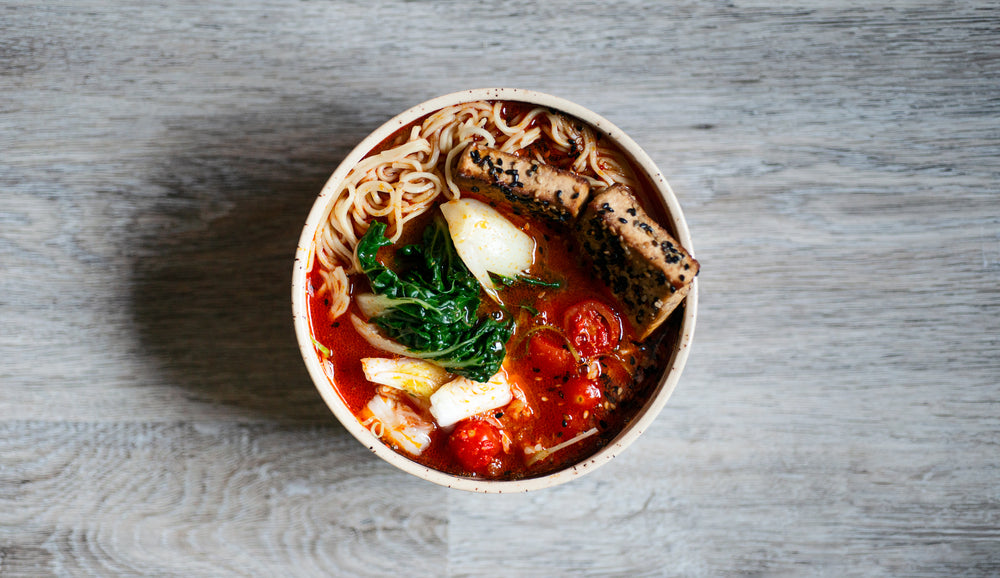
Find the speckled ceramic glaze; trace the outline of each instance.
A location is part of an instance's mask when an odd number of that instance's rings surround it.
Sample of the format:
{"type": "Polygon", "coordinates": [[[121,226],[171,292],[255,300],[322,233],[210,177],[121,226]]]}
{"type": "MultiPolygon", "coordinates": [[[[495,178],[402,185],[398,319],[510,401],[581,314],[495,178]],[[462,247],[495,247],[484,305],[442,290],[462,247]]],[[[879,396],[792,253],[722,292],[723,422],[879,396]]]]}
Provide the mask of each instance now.
{"type": "Polygon", "coordinates": [[[636,166],[645,172],[663,203],[670,220],[670,225],[681,244],[693,254],[691,238],[680,207],[669,185],[647,154],[621,130],[600,116],[574,103],[546,94],[514,88],[490,88],[467,90],[442,96],[420,104],[391,119],[372,133],[351,151],[334,172],[320,193],[309,214],[300,238],[295,258],[292,283],[292,304],[297,341],[309,373],[319,392],[336,417],[350,433],[378,456],[402,470],[429,481],[452,488],[489,493],[525,492],[564,483],[604,465],[638,438],[660,412],[677,384],[686,361],[695,325],[698,296],[697,280],[693,283],[681,312],[683,316],[675,346],[651,396],[635,417],[612,442],[585,460],[561,470],[538,477],[513,481],[497,481],[448,474],[429,468],[411,460],[385,445],[357,420],[335,390],[323,368],[312,341],[311,325],[306,291],[309,271],[314,258],[314,238],[326,214],[338,185],[353,167],[375,147],[400,128],[438,109],[460,103],[481,100],[501,100],[525,102],[546,106],[576,117],[588,123],[630,155],[636,166]]]}

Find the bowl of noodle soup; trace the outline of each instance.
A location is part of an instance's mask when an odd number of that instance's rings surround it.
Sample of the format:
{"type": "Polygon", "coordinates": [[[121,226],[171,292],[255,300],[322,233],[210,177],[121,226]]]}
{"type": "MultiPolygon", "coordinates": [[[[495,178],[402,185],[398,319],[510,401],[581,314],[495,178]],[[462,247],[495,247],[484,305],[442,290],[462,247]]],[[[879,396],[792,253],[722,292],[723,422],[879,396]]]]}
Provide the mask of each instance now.
{"type": "MultiPolygon", "coordinates": [[[[522,89],[492,88],[461,91],[429,100],[394,117],[361,141],[333,172],[310,211],[298,244],[293,271],[292,302],[296,335],[306,367],[319,393],[341,424],[368,449],[397,468],[434,483],[463,490],[497,493],[528,491],[558,485],[604,465],[633,442],[656,418],[677,384],[688,355],[697,312],[697,263],[691,255],[691,240],[678,200],[651,159],[631,138],[601,116],[562,98],[522,89]],[[580,260],[579,221],[597,222],[605,210],[584,204],[600,192],[620,189],[668,240],[659,242],[668,261],[684,268],[677,283],[647,305],[632,304],[635,293],[624,293],[596,248],[590,260],[580,260]],[[475,245],[456,231],[463,220],[486,211],[510,227],[480,244],[502,247],[482,276],[462,248],[475,245]],[[430,332],[434,339],[460,339],[449,354],[419,354],[428,332],[412,330],[414,307],[422,317],[447,310],[430,332]],[[528,210],[519,205],[539,166],[581,190],[538,192],[528,210]],[[467,304],[471,335],[451,336],[456,327],[449,299],[467,304]],[[531,266],[519,265],[513,249],[524,235],[530,236],[531,266]],[[401,272],[413,259],[441,269],[437,274],[401,272]],[[492,179],[494,197],[485,196],[474,178],[492,179]],[[468,266],[434,253],[451,248],[468,266]],[[394,305],[412,316],[389,322],[394,305]],[[659,318],[650,326],[647,314],[654,301],[659,318]],[[429,288],[410,283],[418,277],[434,280],[429,288]],[[518,173],[515,162],[531,167],[518,173]]],[[[634,222],[652,235],[646,222],[634,222]]]]}

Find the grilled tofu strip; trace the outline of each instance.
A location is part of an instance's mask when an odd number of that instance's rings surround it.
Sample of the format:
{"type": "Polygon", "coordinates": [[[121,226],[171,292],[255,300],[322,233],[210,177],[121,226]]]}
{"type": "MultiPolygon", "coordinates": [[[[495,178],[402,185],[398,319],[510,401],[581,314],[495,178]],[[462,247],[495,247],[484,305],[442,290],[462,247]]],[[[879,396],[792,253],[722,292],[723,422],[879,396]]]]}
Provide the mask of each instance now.
{"type": "Polygon", "coordinates": [[[574,173],[543,164],[533,159],[523,158],[494,149],[474,144],[462,153],[456,167],[455,181],[460,186],[494,199],[509,201],[515,207],[521,207],[534,214],[563,223],[577,217],[589,194],[590,186],[586,179],[574,173]]]}
{"type": "Polygon", "coordinates": [[[592,260],[598,276],[609,286],[626,308],[626,313],[636,329],[639,339],[643,340],[662,324],[683,299],[699,270],[699,263],[662,227],[655,222],[639,205],[628,189],[620,185],[614,185],[595,195],[576,224],[576,233],[583,250],[592,260]]]}

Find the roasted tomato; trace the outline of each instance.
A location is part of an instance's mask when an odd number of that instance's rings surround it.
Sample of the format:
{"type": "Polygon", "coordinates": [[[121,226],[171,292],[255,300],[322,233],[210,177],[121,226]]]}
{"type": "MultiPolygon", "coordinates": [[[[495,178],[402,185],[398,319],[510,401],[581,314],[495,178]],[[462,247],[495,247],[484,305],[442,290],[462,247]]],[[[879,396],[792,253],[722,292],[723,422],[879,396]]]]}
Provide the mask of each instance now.
{"type": "Polygon", "coordinates": [[[590,299],[578,303],[568,308],[564,315],[564,326],[571,343],[581,355],[588,357],[609,352],[616,347],[621,338],[622,332],[621,323],[617,315],[606,305],[596,300],[590,299]]]}
{"type": "Polygon", "coordinates": [[[589,379],[585,376],[579,376],[569,380],[562,388],[564,399],[577,408],[584,410],[589,410],[594,408],[601,403],[603,397],[600,386],[596,380],[589,379]]]}
{"type": "Polygon", "coordinates": [[[484,420],[476,419],[466,419],[459,423],[448,438],[448,447],[461,465],[470,471],[480,473],[485,472],[489,465],[500,453],[502,449],[502,440],[499,430],[493,425],[484,420]]]}
{"type": "Polygon", "coordinates": [[[543,330],[531,335],[528,346],[530,361],[533,367],[538,369],[542,373],[548,376],[558,376],[570,372],[576,364],[573,357],[566,347],[564,338],[553,330],[543,330]]]}

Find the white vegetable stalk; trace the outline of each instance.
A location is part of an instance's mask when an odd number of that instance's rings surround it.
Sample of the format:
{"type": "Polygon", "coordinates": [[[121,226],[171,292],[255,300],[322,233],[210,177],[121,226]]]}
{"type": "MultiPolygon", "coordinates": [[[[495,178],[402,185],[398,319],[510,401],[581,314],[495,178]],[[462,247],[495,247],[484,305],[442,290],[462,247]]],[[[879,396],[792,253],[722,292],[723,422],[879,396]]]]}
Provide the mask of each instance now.
{"type": "Polygon", "coordinates": [[[450,379],[451,375],[448,371],[435,364],[421,360],[409,358],[392,359],[388,358],[362,358],[361,363],[366,379],[374,383],[391,387],[398,389],[423,399],[429,398],[433,392],[450,379]]]}
{"type": "Polygon", "coordinates": [[[357,332],[372,346],[383,351],[400,355],[407,355],[408,349],[404,346],[381,335],[378,331],[376,326],[366,322],[355,315],[351,314],[350,319],[357,332]]]}
{"type": "Polygon", "coordinates": [[[431,444],[431,434],[435,427],[433,423],[424,419],[413,410],[404,404],[386,395],[379,393],[370,400],[366,407],[367,412],[371,414],[363,422],[377,437],[386,438],[407,452],[413,455],[418,455],[431,444]]]}
{"type": "Polygon", "coordinates": [[[440,427],[446,427],[479,413],[505,406],[514,398],[505,375],[501,370],[486,383],[477,382],[461,377],[442,385],[430,398],[431,403],[430,411],[440,427]]]}
{"type": "Polygon", "coordinates": [[[355,302],[361,312],[366,318],[371,319],[383,313],[389,306],[391,299],[371,293],[360,293],[354,297],[355,302]]]}
{"type": "Polygon", "coordinates": [[[514,225],[488,204],[472,199],[456,199],[441,205],[441,211],[447,221],[456,252],[490,297],[500,303],[496,288],[489,274],[490,272],[509,277],[513,277],[528,270],[533,262],[535,245],[532,238],[514,225]]]}

